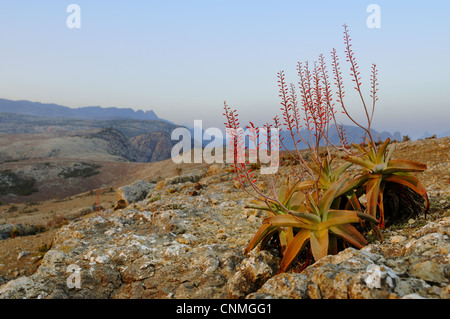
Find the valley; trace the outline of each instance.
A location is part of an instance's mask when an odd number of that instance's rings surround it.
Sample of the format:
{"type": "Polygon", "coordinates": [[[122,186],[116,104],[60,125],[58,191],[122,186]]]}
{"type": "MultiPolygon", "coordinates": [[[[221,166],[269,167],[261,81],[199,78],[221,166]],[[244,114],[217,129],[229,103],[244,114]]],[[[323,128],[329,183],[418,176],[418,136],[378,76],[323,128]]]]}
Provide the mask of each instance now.
{"type": "Polygon", "coordinates": [[[177,141],[171,141],[171,131],[178,126],[161,120],[111,119],[85,120],[87,119],[56,117],[42,117],[9,113],[0,113],[0,202],[4,204],[41,201],[45,200],[63,198],[84,192],[94,190],[106,185],[111,186],[120,185],[145,167],[145,163],[160,161],[170,158],[172,145],[177,141]]]}

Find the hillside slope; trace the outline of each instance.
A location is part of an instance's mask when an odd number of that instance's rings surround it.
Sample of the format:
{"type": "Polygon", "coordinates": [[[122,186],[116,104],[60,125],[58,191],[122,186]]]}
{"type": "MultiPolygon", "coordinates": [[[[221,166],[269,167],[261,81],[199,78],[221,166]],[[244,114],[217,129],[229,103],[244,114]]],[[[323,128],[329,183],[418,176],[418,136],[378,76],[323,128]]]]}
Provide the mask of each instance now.
{"type": "MultiPolygon", "coordinates": [[[[0,298],[190,298],[229,298],[376,299],[425,298],[450,299],[449,267],[448,258],[450,215],[450,179],[449,170],[450,138],[397,143],[394,158],[407,158],[421,161],[429,167],[426,172],[417,175],[427,189],[431,202],[431,212],[414,216],[397,225],[383,230],[384,242],[374,238],[369,239],[369,245],[360,250],[349,247],[336,255],[323,258],[299,273],[300,265],[284,274],[276,274],[280,261],[279,251],[271,249],[246,255],[242,252],[266,216],[264,212],[245,208],[249,195],[242,189],[235,186],[233,174],[227,165],[178,166],[183,170],[182,175],[173,163],[168,166],[163,162],[148,164],[146,172],[140,170],[134,178],[151,181],[144,199],[115,210],[107,209],[76,219],[51,236],[10,238],[0,241],[0,284],[0,298]],[[53,239],[53,246],[46,254],[39,269],[33,266],[33,254],[23,255],[23,251],[42,244],[43,237],[48,245],[53,239]],[[77,265],[81,272],[80,287],[75,289],[65,286],[69,265],[77,265]],[[152,178],[158,173],[153,165],[158,165],[159,172],[173,170],[172,175],[156,183],[152,178]]],[[[76,202],[82,202],[81,197],[64,200],[67,211],[73,210],[76,202]]],[[[106,206],[111,196],[102,191],[99,195],[100,204],[106,206]]],[[[290,173],[289,167],[283,166],[279,173],[284,176],[290,173]]],[[[16,209],[17,218],[30,213],[16,209]]]]}
{"type": "Polygon", "coordinates": [[[156,162],[170,158],[172,146],[171,131],[178,126],[159,120],[116,119],[112,120],[87,120],[71,118],[32,116],[7,113],[0,113],[0,180],[3,184],[0,190],[0,203],[15,203],[37,201],[69,196],[95,189],[103,185],[109,185],[118,179],[110,173],[116,171],[117,176],[138,166],[132,163],[156,162]]]}

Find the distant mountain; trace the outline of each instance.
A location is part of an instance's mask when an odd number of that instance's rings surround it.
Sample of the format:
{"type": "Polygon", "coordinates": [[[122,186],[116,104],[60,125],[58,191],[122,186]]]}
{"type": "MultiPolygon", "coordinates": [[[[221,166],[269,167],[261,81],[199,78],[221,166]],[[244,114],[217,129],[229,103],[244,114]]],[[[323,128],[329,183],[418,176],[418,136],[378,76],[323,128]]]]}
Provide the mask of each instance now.
{"type": "MultiPolygon", "coordinates": [[[[365,131],[359,127],[348,125],[344,125],[345,135],[349,144],[354,143],[362,143],[365,135],[365,131]]],[[[380,141],[384,141],[388,138],[399,141],[401,140],[401,136],[400,132],[396,132],[392,133],[384,131],[380,133],[377,131],[372,129],[371,132],[373,138],[376,142],[380,141]]],[[[290,150],[295,149],[290,133],[285,130],[280,133],[280,135],[286,148],[290,150]]],[[[330,129],[328,138],[334,145],[339,145],[339,138],[336,130],[330,129]]],[[[301,130],[300,132],[304,138],[305,137],[308,142],[309,139],[309,135],[306,130],[301,130]]],[[[301,142],[296,145],[301,149],[307,148],[307,145],[301,142]]],[[[295,140],[300,140],[297,136],[295,140]]]]}
{"type": "Polygon", "coordinates": [[[111,107],[103,108],[99,106],[90,106],[73,109],[68,107],[56,104],[46,104],[38,102],[32,102],[23,100],[19,101],[15,101],[4,99],[0,99],[0,112],[34,116],[52,117],[57,118],[72,118],[96,120],[126,119],[147,120],[161,120],[152,110],[143,112],[142,110],[136,111],[130,108],[121,108],[111,107]]]}
{"type": "MultiPolygon", "coordinates": [[[[348,144],[355,143],[362,143],[365,135],[365,131],[359,127],[348,125],[344,125],[344,129],[348,144]]],[[[396,132],[392,133],[384,131],[381,133],[375,130],[371,130],[372,136],[375,142],[384,141],[388,138],[394,140],[401,141],[402,139],[400,132],[396,132]]],[[[280,145],[282,150],[295,150],[294,142],[289,131],[283,129],[280,133],[280,138],[283,144],[284,145],[280,145]]],[[[328,139],[334,144],[338,146],[340,145],[340,141],[337,133],[335,129],[330,129],[328,139]]],[[[303,143],[297,133],[293,136],[297,144],[298,149],[306,149],[309,147],[304,143],[303,143]]],[[[310,138],[308,131],[305,129],[301,129],[300,132],[301,136],[307,141],[309,142],[310,138]]],[[[254,143],[249,144],[249,139],[246,135],[245,141],[246,145],[254,148],[254,143]]],[[[210,146],[211,147],[222,144],[218,141],[210,146]]],[[[226,138],[224,137],[223,141],[223,145],[226,146],[226,138]]]]}

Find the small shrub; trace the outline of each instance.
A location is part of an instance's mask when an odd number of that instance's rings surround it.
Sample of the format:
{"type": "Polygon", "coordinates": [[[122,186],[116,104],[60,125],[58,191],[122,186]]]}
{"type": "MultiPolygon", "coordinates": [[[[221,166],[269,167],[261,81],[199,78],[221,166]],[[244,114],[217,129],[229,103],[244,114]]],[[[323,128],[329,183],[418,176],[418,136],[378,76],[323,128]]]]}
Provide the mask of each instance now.
{"type": "Polygon", "coordinates": [[[19,209],[19,207],[14,204],[12,204],[8,207],[7,211],[8,213],[12,213],[18,211],[19,209]]]}
{"type": "Polygon", "coordinates": [[[73,178],[80,177],[85,178],[93,176],[98,174],[101,173],[95,169],[101,168],[101,166],[96,164],[82,162],[78,163],[77,162],[74,166],[67,168],[63,168],[61,172],[57,174],[59,177],[66,178],[73,178]]]}
{"type": "Polygon", "coordinates": [[[63,215],[59,215],[53,214],[51,218],[47,223],[45,226],[46,229],[54,229],[59,228],[69,223],[69,219],[65,216],[63,215]]]}

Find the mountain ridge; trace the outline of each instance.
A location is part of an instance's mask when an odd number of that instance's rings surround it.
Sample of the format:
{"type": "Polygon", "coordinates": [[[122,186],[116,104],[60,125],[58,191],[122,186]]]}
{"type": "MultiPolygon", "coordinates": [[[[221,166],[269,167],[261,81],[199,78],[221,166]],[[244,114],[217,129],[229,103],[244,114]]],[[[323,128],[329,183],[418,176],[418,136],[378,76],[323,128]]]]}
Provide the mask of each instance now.
{"type": "Polygon", "coordinates": [[[167,121],[158,117],[153,110],[145,111],[140,110],[136,111],[131,108],[104,107],[96,106],[89,106],[77,108],[73,108],[53,103],[48,103],[34,102],[26,100],[11,100],[0,98],[0,112],[5,113],[10,113],[33,116],[46,117],[89,119],[107,120],[110,119],[125,119],[156,120],[167,121]]]}

